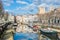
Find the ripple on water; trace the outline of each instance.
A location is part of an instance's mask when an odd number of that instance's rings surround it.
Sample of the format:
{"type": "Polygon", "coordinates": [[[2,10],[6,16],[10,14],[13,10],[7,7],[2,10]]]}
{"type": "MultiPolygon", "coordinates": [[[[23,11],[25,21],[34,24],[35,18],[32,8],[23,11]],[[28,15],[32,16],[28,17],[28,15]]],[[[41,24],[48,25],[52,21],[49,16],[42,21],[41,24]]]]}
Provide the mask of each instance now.
{"type": "Polygon", "coordinates": [[[14,36],[14,40],[38,40],[38,34],[34,33],[15,33],[14,36]]]}

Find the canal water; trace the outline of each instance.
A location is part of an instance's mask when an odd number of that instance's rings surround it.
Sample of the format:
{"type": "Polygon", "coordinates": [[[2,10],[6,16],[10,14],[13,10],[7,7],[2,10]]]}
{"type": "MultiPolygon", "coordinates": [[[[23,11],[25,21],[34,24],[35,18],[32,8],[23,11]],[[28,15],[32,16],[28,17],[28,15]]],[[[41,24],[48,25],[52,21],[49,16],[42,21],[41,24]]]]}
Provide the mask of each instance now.
{"type": "Polygon", "coordinates": [[[14,40],[38,40],[38,34],[34,33],[15,33],[14,36],[14,40]]]}

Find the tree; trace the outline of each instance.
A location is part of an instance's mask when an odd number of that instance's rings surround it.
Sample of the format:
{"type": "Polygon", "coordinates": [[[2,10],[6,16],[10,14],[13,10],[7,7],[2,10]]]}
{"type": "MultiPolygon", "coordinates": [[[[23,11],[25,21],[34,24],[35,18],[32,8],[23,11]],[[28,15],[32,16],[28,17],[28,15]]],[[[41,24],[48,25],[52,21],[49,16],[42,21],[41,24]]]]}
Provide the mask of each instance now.
{"type": "Polygon", "coordinates": [[[3,8],[2,1],[0,0],[0,17],[1,19],[4,15],[4,9],[3,8]]]}

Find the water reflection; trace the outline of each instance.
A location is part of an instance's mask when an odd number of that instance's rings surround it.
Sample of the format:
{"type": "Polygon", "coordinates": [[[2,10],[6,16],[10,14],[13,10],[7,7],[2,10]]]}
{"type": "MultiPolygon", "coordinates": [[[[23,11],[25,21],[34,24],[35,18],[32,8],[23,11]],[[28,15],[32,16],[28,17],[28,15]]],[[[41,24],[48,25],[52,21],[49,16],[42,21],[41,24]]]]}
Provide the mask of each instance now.
{"type": "Polygon", "coordinates": [[[34,33],[15,33],[14,36],[14,40],[38,40],[38,34],[34,33]]]}

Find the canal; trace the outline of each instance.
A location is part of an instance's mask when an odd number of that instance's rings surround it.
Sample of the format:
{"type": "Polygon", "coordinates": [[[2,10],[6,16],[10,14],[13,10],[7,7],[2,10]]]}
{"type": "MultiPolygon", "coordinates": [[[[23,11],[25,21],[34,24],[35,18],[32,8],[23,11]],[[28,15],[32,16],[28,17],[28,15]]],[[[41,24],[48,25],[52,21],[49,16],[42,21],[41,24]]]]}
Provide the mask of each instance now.
{"type": "Polygon", "coordinates": [[[38,34],[34,33],[15,33],[14,36],[14,40],[38,40],[38,34]]]}

